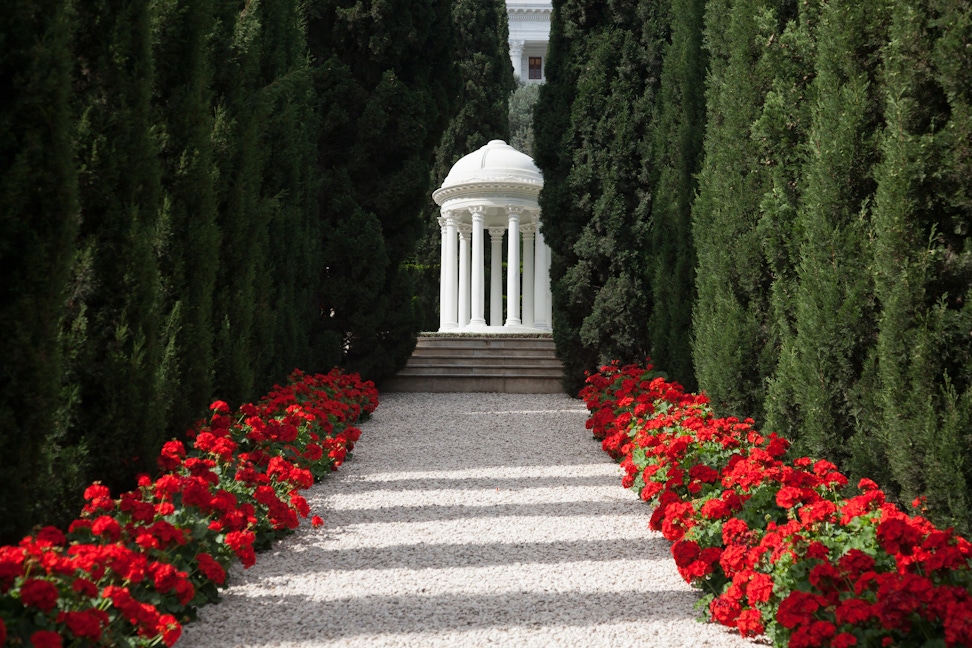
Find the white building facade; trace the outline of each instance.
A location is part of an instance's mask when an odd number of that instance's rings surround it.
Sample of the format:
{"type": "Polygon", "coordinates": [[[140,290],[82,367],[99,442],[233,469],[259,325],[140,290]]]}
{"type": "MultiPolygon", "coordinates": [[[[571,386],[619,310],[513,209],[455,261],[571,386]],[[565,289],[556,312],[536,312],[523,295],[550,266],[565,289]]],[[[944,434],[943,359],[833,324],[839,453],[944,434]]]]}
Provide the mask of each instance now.
{"type": "Polygon", "coordinates": [[[433,199],[441,208],[440,332],[514,333],[551,331],[550,253],[540,230],[541,216],[538,199],[543,183],[541,174],[531,158],[500,140],[493,140],[480,149],[463,157],[455,164],[441,187],[433,193],[433,199]],[[490,247],[489,313],[486,312],[485,249],[487,232],[490,247]],[[503,281],[503,258],[506,262],[506,282],[503,281]]]}
{"type": "Polygon", "coordinates": [[[527,83],[542,83],[545,79],[546,58],[549,39],[552,4],[551,0],[507,0],[506,4],[509,22],[510,55],[515,75],[527,83]]]}

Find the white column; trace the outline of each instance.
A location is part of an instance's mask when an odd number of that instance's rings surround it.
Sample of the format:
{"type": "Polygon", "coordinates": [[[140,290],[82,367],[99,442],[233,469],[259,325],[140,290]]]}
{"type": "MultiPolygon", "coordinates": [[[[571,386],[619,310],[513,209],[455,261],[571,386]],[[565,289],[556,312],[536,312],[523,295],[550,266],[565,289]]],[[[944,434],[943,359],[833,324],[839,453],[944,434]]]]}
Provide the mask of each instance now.
{"type": "Polygon", "coordinates": [[[470,248],[471,226],[463,224],[458,226],[459,238],[458,313],[458,323],[460,328],[468,327],[470,320],[470,248]]]}
{"type": "Polygon", "coordinates": [[[509,236],[507,262],[507,313],[506,326],[517,326],[521,325],[520,310],[520,247],[519,224],[522,208],[507,207],[509,221],[508,230],[509,236]]]}
{"type": "Polygon", "coordinates": [[[445,329],[458,329],[458,261],[457,238],[457,221],[455,212],[449,210],[445,213],[446,223],[446,258],[447,286],[442,298],[442,305],[446,313],[445,329]]]}
{"type": "Polygon", "coordinates": [[[440,301],[439,305],[440,315],[440,320],[439,331],[446,329],[447,315],[445,304],[445,296],[448,290],[447,279],[448,275],[447,270],[446,256],[447,248],[447,235],[446,220],[443,216],[436,220],[440,226],[441,232],[440,255],[440,301]]]}
{"type": "Polygon", "coordinates": [[[491,269],[490,316],[489,325],[499,327],[503,325],[502,264],[502,241],[505,228],[492,227],[488,230],[491,238],[491,269]]]}
{"type": "Polygon", "coordinates": [[[485,206],[475,206],[470,209],[472,216],[472,253],[471,318],[470,325],[475,326],[485,326],[484,301],[485,297],[484,274],[484,224],[485,206]]]}
{"type": "Polygon", "coordinates": [[[547,249],[543,235],[538,226],[535,236],[536,253],[535,257],[534,314],[534,327],[542,329],[549,328],[547,318],[547,310],[549,283],[547,268],[547,249]]]}
{"type": "Polygon", "coordinates": [[[520,228],[523,245],[522,250],[523,256],[522,299],[522,324],[529,327],[533,327],[535,318],[534,307],[534,287],[535,281],[534,274],[535,270],[534,261],[534,239],[535,225],[531,224],[524,225],[520,228]]]}
{"type": "Polygon", "coordinates": [[[510,41],[510,56],[514,73],[517,78],[522,78],[522,59],[525,42],[521,40],[510,41]]]}
{"type": "Polygon", "coordinates": [[[546,271],[544,274],[544,282],[546,286],[547,302],[547,318],[546,316],[547,327],[552,330],[553,326],[552,311],[552,296],[550,280],[550,271],[552,256],[549,246],[545,246],[546,262],[546,271]]]}

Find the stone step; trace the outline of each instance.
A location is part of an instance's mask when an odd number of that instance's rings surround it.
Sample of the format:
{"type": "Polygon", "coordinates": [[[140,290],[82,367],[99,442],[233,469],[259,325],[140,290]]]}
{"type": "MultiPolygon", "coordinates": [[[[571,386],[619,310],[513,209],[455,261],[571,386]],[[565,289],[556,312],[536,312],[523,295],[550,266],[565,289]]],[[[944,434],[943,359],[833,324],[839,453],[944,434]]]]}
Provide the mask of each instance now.
{"type": "Polygon", "coordinates": [[[418,375],[427,376],[435,375],[446,376],[461,376],[466,375],[489,376],[493,377],[508,376],[550,377],[559,379],[562,375],[562,367],[545,367],[525,366],[513,367],[450,365],[439,364],[435,365],[419,366],[409,364],[399,372],[397,376],[414,376],[418,375]]]}
{"type": "Polygon", "coordinates": [[[560,377],[554,378],[540,378],[516,376],[404,376],[398,375],[382,382],[379,386],[380,391],[393,392],[430,392],[435,393],[458,392],[487,392],[541,394],[562,393],[563,389],[560,377]]]}
{"type": "Polygon", "coordinates": [[[552,338],[512,338],[505,336],[485,337],[460,337],[418,338],[416,349],[442,348],[455,349],[539,349],[552,351],[556,348],[552,338]]]}
{"type": "Polygon", "coordinates": [[[524,351],[518,351],[514,349],[416,349],[412,353],[412,360],[435,360],[441,358],[459,358],[472,360],[489,360],[495,358],[519,358],[526,362],[532,362],[537,360],[556,359],[555,354],[539,349],[528,349],[524,351]]]}
{"type": "Polygon", "coordinates": [[[555,346],[550,336],[481,335],[445,335],[427,334],[419,337],[415,351],[404,369],[378,386],[380,390],[412,392],[465,392],[558,393],[562,391],[561,380],[564,366],[555,356],[555,346]]]}
{"type": "Polygon", "coordinates": [[[464,355],[448,354],[422,354],[414,353],[409,360],[409,366],[445,365],[463,364],[473,366],[494,366],[527,367],[536,366],[562,368],[562,365],[558,359],[549,355],[536,354],[532,355],[518,354],[507,354],[501,355],[477,352],[473,354],[464,355]]]}

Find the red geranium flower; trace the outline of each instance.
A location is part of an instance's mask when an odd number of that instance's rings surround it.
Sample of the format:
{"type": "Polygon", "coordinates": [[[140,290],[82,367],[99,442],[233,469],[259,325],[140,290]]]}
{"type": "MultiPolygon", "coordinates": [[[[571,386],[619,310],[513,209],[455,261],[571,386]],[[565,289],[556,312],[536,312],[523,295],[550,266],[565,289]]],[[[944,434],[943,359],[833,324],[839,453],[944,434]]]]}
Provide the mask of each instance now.
{"type": "Polygon", "coordinates": [[[771,597],[773,590],[773,580],[768,574],[760,573],[755,573],[749,582],[746,589],[748,601],[753,606],[759,603],[767,602],[771,597]]]}
{"type": "Polygon", "coordinates": [[[832,623],[824,621],[816,621],[803,625],[797,628],[791,636],[788,643],[789,648],[818,648],[816,647],[827,645],[829,639],[835,636],[836,632],[836,628],[832,623]]]}
{"type": "Polygon", "coordinates": [[[57,621],[66,625],[73,635],[79,638],[97,641],[101,638],[103,628],[107,626],[110,621],[108,616],[104,611],[97,609],[89,609],[91,610],[62,612],[57,616],[57,621]]]}
{"type": "Polygon", "coordinates": [[[875,615],[871,604],[864,600],[851,598],[841,601],[838,605],[835,611],[837,623],[841,625],[851,625],[855,626],[863,624],[875,615]]]}
{"type": "Polygon", "coordinates": [[[34,647],[35,648],[62,648],[62,643],[60,635],[56,632],[44,630],[40,630],[35,632],[30,636],[30,640],[34,647]]]}
{"type": "Polygon", "coordinates": [[[821,599],[817,596],[797,590],[791,592],[780,604],[776,616],[778,622],[786,628],[792,628],[809,622],[811,617],[821,607],[821,599]]]}
{"type": "Polygon", "coordinates": [[[735,626],[742,610],[739,601],[725,593],[713,599],[710,605],[710,612],[714,620],[722,624],[730,627],[735,626]]]}
{"type": "Polygon", "coordinates": [[[98,587],[92,582],[85,578],[76,578],[72,584],[72,589],[77,592],[85,596],[92,598],[98,596],[98,587]]]}
{"type": "Polygon", "coordinates": [[[165,645],[171,648],[180,638],[182,631],[182,626],[172,614],[164,614],[159,617],[157,624],[156,632],[161,635],[165,645]]]}
{"type": "Polygon", "coordinates": [[[21,585],[20,592],[21,601],[26,606],[32,606],[46,612],[53,610],[56,605],[59,595],[57,587],[49,581],[38,579],[28,579],[21,585]]]}
{"type": "Polygon", "coordinates": [[[852,634],[848,632],[843,632],[834,637],[834,638],[831,642],[831,648],[848,648],[857,645],[857,638],[852,634]]]}
{"type": "Polygon", "coordinates": [[[804,497],[804,489],[799,488],[792,486],[785,486],[778,491],[776,495],[776,503],[781,507],[787,509],[794,507],[802,501],[804,497]]]}
{"type": "Polygon", "coordinates": [[[747,609],[740,612],[736,624],[742,636],[749,637],[761,635],[765,630],[759,610],[753,609],[747,609]]]}
{"type": "Polygon", "coordinates": [[[195,557],[199,569],[207,578],[218,585],[222,585],[225,581],[227,575],[225,569],[214,559],[207,553],[201,553],[195,557]]]}
{"type": "Polygon", "coordinates": [[[722,535],[724,544],[728,545],[738,541],[748,533],[749,529],[746,522],[738,518],[731,518],[723,524],[722,535]]]}
{"type": "Polygon", "coordinates": [[[712,499],[704,503],[700,510],[701,515],[707,519],[712,520],[720,519],[728,516],[731,512],[728,505],[720,499],[712,499]]]}

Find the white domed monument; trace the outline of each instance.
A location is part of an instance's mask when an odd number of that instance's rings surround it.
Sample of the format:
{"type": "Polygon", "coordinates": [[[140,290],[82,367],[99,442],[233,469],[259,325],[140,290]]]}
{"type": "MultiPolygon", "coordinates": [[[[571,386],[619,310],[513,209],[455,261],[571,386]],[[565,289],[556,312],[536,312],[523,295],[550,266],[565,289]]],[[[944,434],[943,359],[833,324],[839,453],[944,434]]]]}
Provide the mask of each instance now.
{"type": "Polygon", "coordinates": [[[493,140],[478,150],[463,157],[454,165],[440,188],[433,193],[433,199],[441,208],[440,332],[503,333],[536,333],[551,331],[549,265],[550,255],[540,230],[541,214],[538,198],[543,182],[541,173],[531,158],[500,140],[493,140]],[[486,292],[484,250],[486,231],[490,238],[490,255],[489,320],[484,310],[486,292]],[[502,251],[505,246],[507,263],[506,310],[504,318],[502,284],[502,251]]]}
{"type": "Polygon", "coordinates": [[[406,366],[394,377],[385,380],[380,387],[383,391],[445,392],[562,393],[563,364],[557,359],[551,332],[550,253],[540,230],[541,214],[537,198],[544,184],[541,173],[530,157],[497,139],[458,160],[440,187],[431,195],[441,209],[440,331],[419,334],[416,347],[406,366]],[[489,293],[486,284],[486,233],[489,237],[489,293]],[[487,293],[489,306],[488,319],[485,309],[487,293]],[[505,283],[503,263],[506,259],[505,283]]]}

